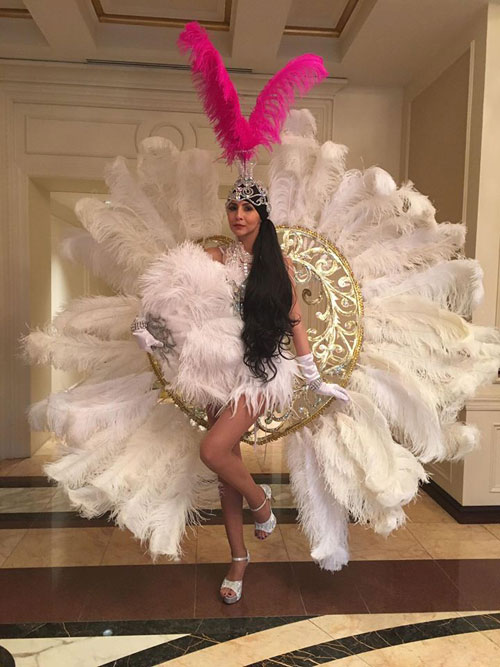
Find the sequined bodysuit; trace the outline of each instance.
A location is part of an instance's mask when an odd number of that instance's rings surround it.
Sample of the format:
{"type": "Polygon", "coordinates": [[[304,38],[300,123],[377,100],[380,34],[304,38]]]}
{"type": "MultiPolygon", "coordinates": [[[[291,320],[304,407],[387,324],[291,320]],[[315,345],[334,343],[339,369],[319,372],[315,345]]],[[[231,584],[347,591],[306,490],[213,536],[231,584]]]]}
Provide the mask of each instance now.
{"type": "Polygon", "coordinates": [[[230,245],[220,247],[224,264],[227,270],[228,280],[232,286],[233,290],[233,304],[234,312],[242,318],[243,312],[243,304],[246,285],[252,261],[252,254],[247,252],[241,242],[237,241],[233,241],[230,245]]]}

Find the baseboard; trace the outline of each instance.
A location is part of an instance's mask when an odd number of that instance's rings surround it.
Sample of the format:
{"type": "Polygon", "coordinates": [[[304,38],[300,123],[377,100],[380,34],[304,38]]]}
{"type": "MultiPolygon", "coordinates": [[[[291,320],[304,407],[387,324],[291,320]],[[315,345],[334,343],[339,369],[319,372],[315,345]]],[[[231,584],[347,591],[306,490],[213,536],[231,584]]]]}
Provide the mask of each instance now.
{"type": "Polygon", "coordinates": [[[430,481],[421,487],[421,488],[459,523],[464,524],[477,524],[500,523],[500,506],[463,506],[459,502],[432,480],[430,481]]]}

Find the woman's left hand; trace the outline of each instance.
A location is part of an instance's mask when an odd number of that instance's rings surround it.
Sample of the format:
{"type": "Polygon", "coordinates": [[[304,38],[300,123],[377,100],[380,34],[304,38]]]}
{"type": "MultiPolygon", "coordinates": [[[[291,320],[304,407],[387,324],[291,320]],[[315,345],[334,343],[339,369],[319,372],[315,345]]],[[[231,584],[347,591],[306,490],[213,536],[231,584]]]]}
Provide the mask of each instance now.
{"type": "Polygon", "coordinates": [[[316,389],[312,389],[315,393],[326,396],[330,396],[343,401],[350,401],[350,398],[346,390],[337,384],[333,383],[320,382],[322,383],[316,389]]]}
{"type": "Polygon", "coordinates": [[[321,395],[330,396],[340,400],[347,401],[351,400],[348,394],[341,386],[334,383],[326,383],[321,380],[319,371],[315,363],[312,353],[296,357],[302,374],[307,384],[312,391],[321,395]]]}

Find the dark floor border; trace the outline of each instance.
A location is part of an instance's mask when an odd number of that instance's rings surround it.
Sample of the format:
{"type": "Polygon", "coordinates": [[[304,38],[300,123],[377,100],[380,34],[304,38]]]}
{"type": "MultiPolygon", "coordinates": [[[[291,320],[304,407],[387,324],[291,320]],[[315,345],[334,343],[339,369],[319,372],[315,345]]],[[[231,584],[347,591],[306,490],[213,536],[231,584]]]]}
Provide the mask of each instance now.
{"type": "MultiPolygon", "coordinates": [[[[31,488],[35,487],[40,488],[53,487],[57,486],[57,483],[45,476],[0,476],[0,488],[31,488]]],[[[252,473],[253,480],[259,484],[265,483],[272,484],[290,484],[290,477],[289,473],[275,473],[252,473]]]]}
{"type": "Polygon", "coordinates": [[[271,616],[255,617],[166,619],[119,621],[86,621],[80,622],[0,624],[0,639],[46,638],[69,637],[125,636],[136,635],[181,634],[203,634],[209,636],[227,636],[227,640],[286,624],[309,619],[315,617],[310,615],[300,616],[271,616]]]}
{"type": "MultiPolygon", "coordinates": [[[[111,527],[115,525],[108,512],[100,517],[89,519],[81,516],[76,512],[41,512],[11,513],[0,513],[0,529],[12,529],[59,528],[79,527],[83,528],[100,527],[111,527]]],[[[279,523],[286,524],[297,523],[298,513],[296,508],[272,508],[279,523]]],[[[199,510],[204,518],[203,525],[223,525],[222,509],[199,510]]],[[[243,509],[243,524],[254,524],[254,518],[250,510],[243,509]]]]}
{"type": "MultiPolygon", "coordinates": [[[[417,641],[477,632],[488,629],[500,629],[500,614],[456,617],[382,629],[329,641],[280,655],[247,665],[244,667],[270,667],[274,665],[296,667],[300,665],[311,665],[329,662],[355,655],[388,647],[412,643],[417,641]]],[[[133,662],[116,663],[117,667],[124,667],[127,663],[132,667],[147,663],[133,662]]]]}
{"type": "Polygon", "coordinates": [[[53,487],[58,486],[56,482],[44,476],[0,476],[0,488],[40,488],[53,487]]]}
{"type": "Polygon", "coordinates": [[[477,524],[500,523],[500,506],[463,506],[435,482],[431,480],[421,487],[423,490],[460,524],[477,524]]]}

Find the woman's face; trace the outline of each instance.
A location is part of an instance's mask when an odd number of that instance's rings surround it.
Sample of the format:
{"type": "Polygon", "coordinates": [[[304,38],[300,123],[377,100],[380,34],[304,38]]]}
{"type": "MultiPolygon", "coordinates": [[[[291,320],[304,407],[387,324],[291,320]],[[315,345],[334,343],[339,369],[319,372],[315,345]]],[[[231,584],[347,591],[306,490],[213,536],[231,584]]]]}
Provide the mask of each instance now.
{"type": "Polygon", "coordinates": [[[259,214],[250,202],[244,200],[240,201],[233,200],[229,202],[226,208],[229,223],[231,230],[238,240],[248,237],[255,239],[258,233],[261,220],[259,214]]]}

